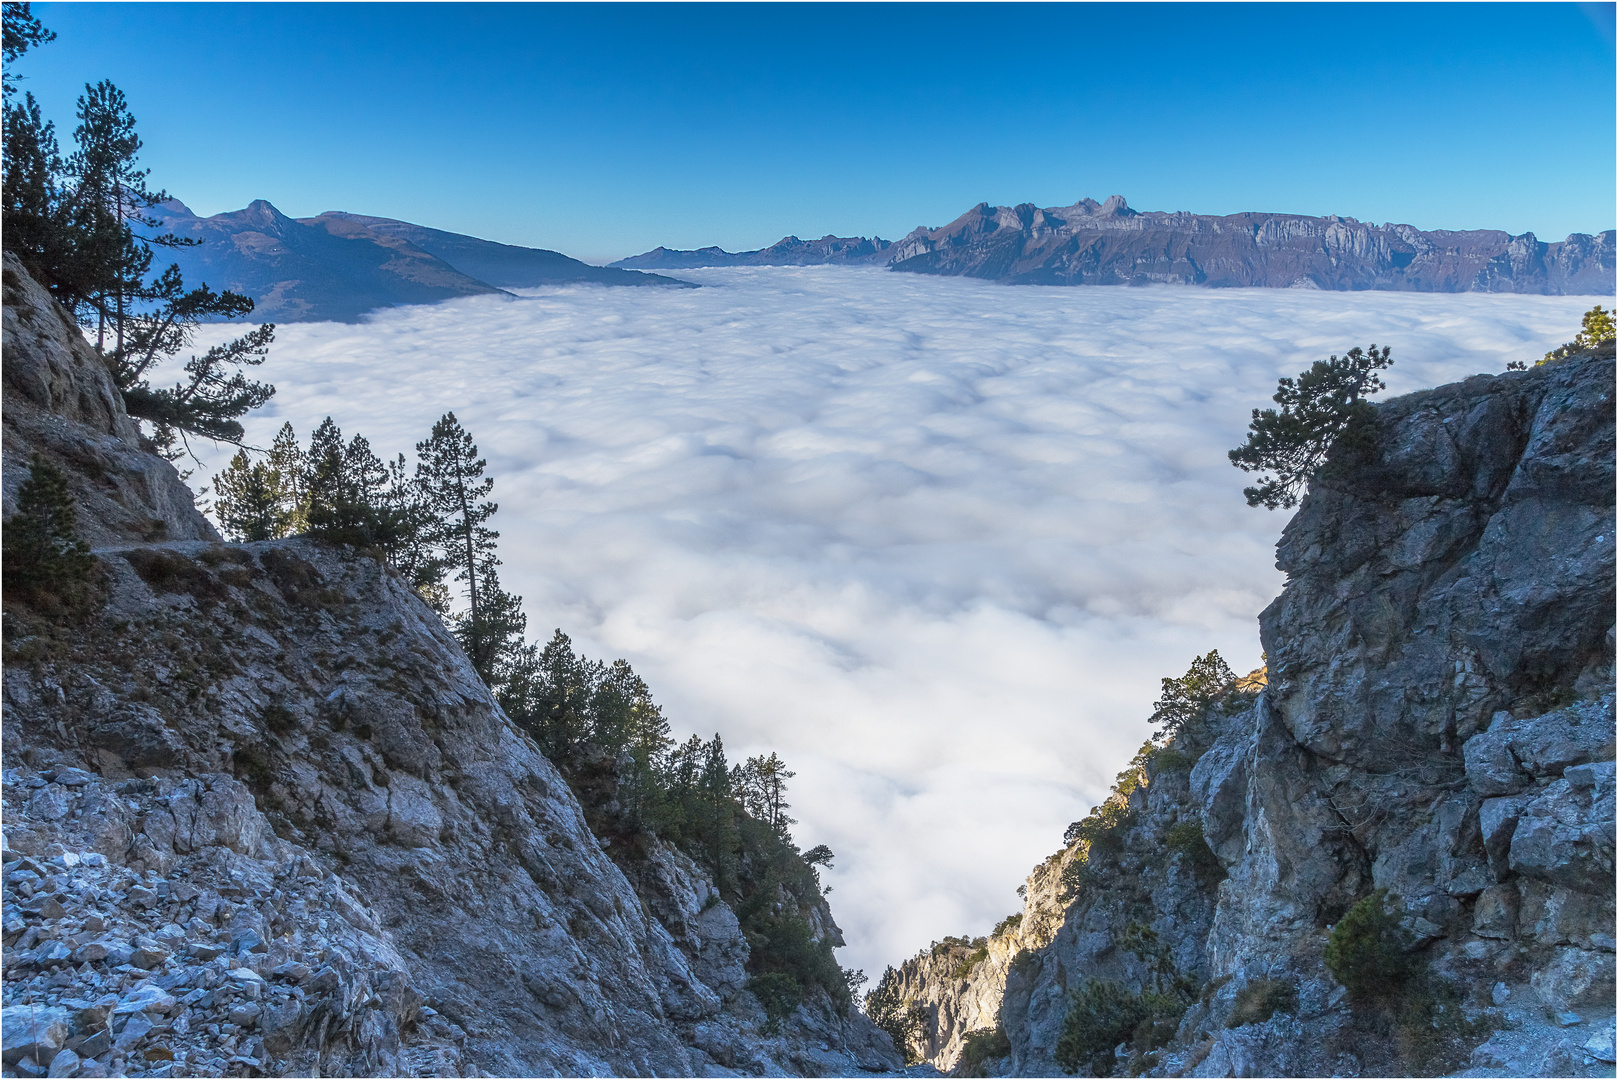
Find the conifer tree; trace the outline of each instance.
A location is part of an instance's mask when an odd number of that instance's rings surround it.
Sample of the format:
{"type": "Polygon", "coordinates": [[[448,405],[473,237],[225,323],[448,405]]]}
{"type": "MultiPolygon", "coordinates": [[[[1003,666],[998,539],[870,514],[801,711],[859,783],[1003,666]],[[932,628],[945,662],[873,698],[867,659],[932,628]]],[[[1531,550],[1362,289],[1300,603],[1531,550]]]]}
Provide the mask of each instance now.
{"type": "Polygon", "coordinates": [[[456,570],[455,580],[466,582],[468,606],[466,647],[470,657],[488,657],[482,636],[492,624],[485,624],[480,576],[498,563],[493,554],[498,533],[485,525],[499,507],[486,499],[494,483],[483,475],[487,462],[479,457],[476,445],[451,411],[436,422],[428,439],[418,444],[417,480],[427,505],[435,515],[434,540],[442,547],[445,567],[456,570]]]}
{"type": "Polygon", "coordinates": [[[433,541],[436,519],[421,487],[409,473],[405,456],[401,454],[387,463],[388,481],[382,499],[384,508],[394,524],[395,534],[385,553],[386,561],[405,578],[416,592],[441,616],[449,614],[450,595],[442,580],[445,572],[445,565],[433,541]]]}
{"type": "Polygon", "coordinates": [[[785,802],[786,781],[796,775],[776,753],[772,752],[768,757],[761,755],[753,757],[731,770],[731,786],[746,811],[784,836],[796,821],[784,813],[791,805],[785,802]]]}
{"type": "Polygon", "coordinates": [[[387,504],[386,485],[390,472],[371,449],[368,440],[358,434],[345,445],[341,432],[330,416],[313,433],[304,471],[304,485],[307,492],[307,526],[309,534],[331,542],[387,552],[399,538],[399,522],[387,504]]]}
{"type": "Polygon", "coordinates": [[[3,200],[0,211],[0,230],[6,249],[16,254],[28,271],[59,299],[64,299],[59,282],[70,273],[72,251],[60,216],[61,198],[58,181],[63,166],[53,124],[43,121],[38,104],[30,92],[21,103],[7,101],[4,107],[3,200]]]}
{"type": "Polygon", "coordinates": [[[246,542],[277,539],[288,535],[290,520],[286,507],[289,502],[281,474],[271,465],[264,462],[252,462],[245,450],[239,450],[223,472],[214,476],[215,512],[227,536],[234,540],[246,542]]]}
{"type": "Polygon", "coordinates": [[[4,588],[9,596],[34,601],[49,599],[69,605],[84,597],[95,561],[87,545],[76,535],[76,510],[63,473],[37,451],[31,459],[29,476],[20,487],[16,514],[5,524],[3,558],[4,588]]]}
{"type": "Polygon", "coordinates": [[[521,609],[521,597],[505,592],[500,586],[496,569],[497,561],[490,556],[479,566],[480,603],[475,613],[470,609],[455,618],[454,631],[468,657],[486,685],[497,690],[515,675],[513,664],[522,643],[527,620],[521,609]]]}
{"type": "Polygon", "coordinates": [[[1376,372],[1391,366],[1390,349],[1373,346],[1367,351],[1355,346],[1340,358],[1334,354],[1328,361],[1318,361],[1296,378],[1282,378],[1273,399],[1282,409],[1253,410],[1247,442],[1227,454],[1234,466],[1248,472],[1275,473],[1260,476],[1258,485],[1243,490],[1249,505],[1276,509],[1296,506],[1310,481],[1322,470],[1333,447],[1341,443],[1359,443],[1374,437],[1374,408],[1365,398],[1386,387],[1376,372]]]}
{"type": "Polygon", "coordinates": [[[286,518],[287,534],[292,535],[301,533],[307,529],[307,498],[304,474],[305,460],[294,430],[290,422],[285,422],[273,442],[268,454],[268,465],[279,477],[284,502],[281,508],[286,518]]]}
{"type": "Polygon", "coordinates": [[[29,49],[53,40],[56,36],[55,32],[45,28],[31,12],[31,4],[25,0],[7,0],[3,6],[3,52],[4,70],[0,72],[0,83],[5,98],[9,99],[14,94],[18,77],[13,70],[13,66],[29,49]]]}

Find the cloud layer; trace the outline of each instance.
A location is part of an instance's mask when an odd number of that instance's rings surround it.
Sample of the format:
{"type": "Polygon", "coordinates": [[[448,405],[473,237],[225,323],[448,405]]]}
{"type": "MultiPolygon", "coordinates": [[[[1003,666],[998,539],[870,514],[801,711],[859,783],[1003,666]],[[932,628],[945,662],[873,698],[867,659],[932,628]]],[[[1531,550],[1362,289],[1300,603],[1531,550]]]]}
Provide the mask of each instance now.
{"type": "MultiPolygon", "coordinates": [[[[476,437],[496,479],[504,584],[523,595],[535,637],[561,626],[588,656],[627,657],[652,687],[680,734],[721,732],[733,758],[775,748],[798,772],[791,794],[800,844],[828,843],[837,854],[832,904],[849,940],[842,962],[874,972],[949,933],[981,933],[1020,904],[1012,890],[1107,786],[1144,738],[1158,682],[1213,646],[1243,672],[1260,662],[1255,615],[1281,587],[1271,552],[1285,517],[1245,506],[1239,490],[1249,480],[1224,458],[1281,376],[1355,344],[1392,344],[1391,393],[1433,385],[1537,355],[1571,337],[1589,298],[1314,293],[1266,290],[1020,288],[841,268],[759,268],[693,272],[710,287],[687,291],[577,287],[390,310],[361,325],[300,324],[283,327],[264,373],[280,391],[248,433],[261,446],[289,419],[304,439],[325,414],[384,453],[407,452],[451,408],[476,437]]],[[[229,457],[224,447],[205,456],[208,476],[229,457]]]]}

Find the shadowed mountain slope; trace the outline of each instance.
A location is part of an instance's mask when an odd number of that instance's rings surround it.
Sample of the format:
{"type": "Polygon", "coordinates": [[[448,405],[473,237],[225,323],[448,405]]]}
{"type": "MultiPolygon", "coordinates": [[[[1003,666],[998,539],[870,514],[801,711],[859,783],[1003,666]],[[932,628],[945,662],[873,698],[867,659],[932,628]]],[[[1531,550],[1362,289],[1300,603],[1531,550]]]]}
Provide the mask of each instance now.
{"type": "Polygon", "coordinates": [[[361,225],[375,234],[400,239],[465,273],[498,288],[519,288],[581,282],[629,286],[667,285],[691,287],[688,283],[659,275],[638,273],[630,270],[593,266],[551,250],[509,245],[396,220],[331,210],[314,218],[303,219],[306,224],[326,226],[328,222],[344,221],[361,225]]]}
{"type": "Polygon", "coordinates": [[[175,199],[154,209],[166,229],[202,244],[160,252],[160,261],[178,262],[187,281],[240,292],[256,299],[253,321],[357,321],[367,312],[396,305],[430,303],[467,296],[502,293],[503,288],[585,282],[613,285],[685,284],[665,278],[591,266],[555,252],[502,245],[384,218],[332,212],[305,219],[290,219],[265,200],[256,200],[243,210],[201,218],[175,199]]]}

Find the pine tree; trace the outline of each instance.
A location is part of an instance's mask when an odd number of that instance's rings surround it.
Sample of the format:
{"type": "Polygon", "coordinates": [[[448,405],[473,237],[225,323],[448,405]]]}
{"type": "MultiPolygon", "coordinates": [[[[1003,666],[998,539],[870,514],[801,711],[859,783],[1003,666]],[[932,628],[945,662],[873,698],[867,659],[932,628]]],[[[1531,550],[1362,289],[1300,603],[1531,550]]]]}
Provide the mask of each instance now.
{"type": "Polygon", "coordinates": [[[386,555],[399,537],[399,523],[389,506],[386,488],[389,472],[363,436],[356,436],[345,445],[341,432],[330,416],[313,433],[304,471],[304,485],[307,492],[307,533],[332,543],[345,544],[386,555]]]}
{"type": "Polygon", "coordinates": [[[241,449],[234,457],[225,471],[214,476],[215,512],[227,536],[236,541],[256,541],[278,539],[288,535],[290,518],[286,508],[288,500],[281,474],[268,463],[251,461],[246,451],[241,449]]]}
{"type": "Polygon", "coordinates": [[[262,365],[275,336],[275,324],[266,323],[237,338],[191,356],[173,387],[153,388],[147,378],[154,366],[189,345],[201,321],[238,318],[250,314],[255,305],[249,297],[228,291],[216,293],[205,285],[187,290],[176,265],[171,265],[138,294],[143,309],[118,315],[117,348],[107,357],[131,415],[159,425],[221,441],[239,443],[245,432],[238,418],[267,402],[275,393],[274,386],[250,379],[242,368],[262,365]]]}
{"type": "Polygon", "coordinates": [[[279,477],[284,501],[281,508],[286,517],[286,528],[289,535],[301,534],[307,527],[307,498],[304,474],[305,460],[292,425],[287,421],[277,434],[268,454],[268,465],[279,477]]]}
{"type": "Polygon", "coordinates": [[[61,195],[58,181],[62,164],[53,124],[44,121],[33,95],[28,93],[21,103],[6,102],[4,109],[3,208],[0,212],[0,229],[6,249],[16,254],[30,274],[45,285],[59,300],[64,298],[59,282],[70,274],[73,256],[69,238],[61,220],[61,195]]]}
{"type": "Polygon", "coordinates": [[[387,462],[388,482],[382,497],[383,505],[395,525],[396,536],[385,552],[386,561],[409,582],[416,593],[442,616],[449,613],[451,596],[442,581],[446,567],[433,541],[437,521],[421,487],[409,473],[404,454],[387,462]]]}
{"type": "Polygon", "coordinates": [[[479,576],[499,562],[493,554],[498,533],[484,525],[499,507],[485,498],[492,490],[493,480],[483,475],[487,462],[479,457],[476,444],[451,412],[444,415],[433,427],[430,437],[416,446],[418,456],[417,479],[426,503],[436,518],[433,539],[443,548],[445,568],[457,570],[455,580],[467,583],[467,652],[473,658],[490,656],[481,637],[487,631],[479,576]]]}
{"type": "Polygon", "coordinates": [[[88,86],[78,102],[75,151],[67,158],[66,171],[73,184],[66,208],[75,236],[75,258],[69,283],[84,321],[97,327],[97,347],[106,353],[110,335],[115,355],[124,352],[124,319],[145,297],[144,281],[153,259],[151,246],[135,233],[134,225],[156,225],[144,212],[165,199],[167,194],[147,187],[148,170],[137,167],[142,144],[123,93],[107,80],[88,86]]]}
{"type": "Polygon", "coordinates": [[[77,516],[65,475],[37,451],[31,459],[29,476],[20,487],[17,511],[4,528],[3,573],[6,597],[32,602],[53,602],[70,606],[83,598],[87,592],[95,560],[76,532],[77,516]]]}
{"type": "Polygon", "coordinates": [[[731,784],[737,798],[750,815],[768,825],[784,838],[795,821],[784,813],[791,805],[785,802],[786,781],[796,775],[776,753],[772,752],[768,757],[761,755],[750,758],[742,765],[734,767],[731,772],[731,784]]]}
{"type": "Polygon", "coordinates": [[[527,621],[521,609],[521,597],[505,592],[500,586],[495,567],[498,561],[490,557],[479,566],[480,603],[475,613],[470,609],[455,619],[454,631],[468,657],[486,685],[497,690],[514,676],[513,661],[518,657],[527,621]]]}
{"type": "Polygon", "coordinates": [[[0,72],[0,85],[7,100],[14,94],[18,77],[13,70],[14,64],[31,48],[55,40],[56,33],[45,28],[31,12],[31,4],[25,1],[7,0],[3,6],[3,52],[4,70],[0,72]]]}
{"type": "Polygon", "coordinates": [[[1362,442],[1374,436],[1374,408],[1365,398],[1386,387],[1375,372],[1391,366],[1390,349],[1371,346],[1368,352],[1356,346],[1340,358],[1335,355],[1293,378],[1281,378],[1274,399],[1282,409],[1253,410],[1247,442],[1227,454],[1234,465],[1246,472],[1273,472],[1275,476],[1261,475],[1259,485],[1243,489],[1248,505],[1276,509],[1296,506],[1310,481],[1321,472],[1334,445],[1362,442]]]}

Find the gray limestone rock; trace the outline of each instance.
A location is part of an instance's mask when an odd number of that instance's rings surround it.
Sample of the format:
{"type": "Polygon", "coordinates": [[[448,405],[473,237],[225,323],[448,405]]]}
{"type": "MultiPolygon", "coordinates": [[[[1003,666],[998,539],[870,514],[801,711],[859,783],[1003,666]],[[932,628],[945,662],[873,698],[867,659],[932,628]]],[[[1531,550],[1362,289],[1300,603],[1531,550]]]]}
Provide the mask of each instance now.
{"type": "Polygon", "coordinates": [[[1614,908],[1614,421],[1610,351],[1502,377],[1483,376],[1379,404],[1375,445],[1334,456],[1287,527],[1277,552],[1287,586],[1259,619],[1269,667],[1263,694],[1246,708],[1213,709],[1175,744],[1130,796],[1127,816],[1103,846],[1059,852],[1030,882],[1080,863],[1072,888],[1059,891],[1052,931],[1000,968],[982,962],[962,977],[955,953],[926,954],[905,964],[904,996],[929,1010],[924,1047],[939,1066],[955,1063],[962,1027],[998,1020],[1011,1043],[1010,1073],[1053,1076],[1068,1010],[1080,985],[1102,979],[1127,995],[1172,986],[1186,1008],[1171,1039],[1120,1037],[1118,1075],[1348,1075],[1409,1073],[1408,1049],[1363,1019],[1323,962],[1335,926],[1352,905],[1378,888],[1397,898],[1405,942],[1433,978],[1452,988],[1472,1034],[1432,1037],[1441,1068],[1473,1075],[1593,1075],[1606,1066],[1545,1014],[1611,1012],[1614,908]],[[1188,880],[1169,837],[1184,823],[1199,822],[1207,881],[1188,880]],[[1293,1004],[1259,1021],[1237,1010],[1238,992],[1257,985],[1293,1004]],[[1489,1023],[1507,1027],[1485,1041],[1489,1023]]]}

